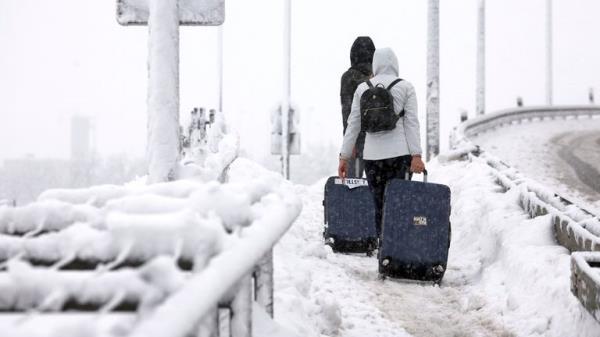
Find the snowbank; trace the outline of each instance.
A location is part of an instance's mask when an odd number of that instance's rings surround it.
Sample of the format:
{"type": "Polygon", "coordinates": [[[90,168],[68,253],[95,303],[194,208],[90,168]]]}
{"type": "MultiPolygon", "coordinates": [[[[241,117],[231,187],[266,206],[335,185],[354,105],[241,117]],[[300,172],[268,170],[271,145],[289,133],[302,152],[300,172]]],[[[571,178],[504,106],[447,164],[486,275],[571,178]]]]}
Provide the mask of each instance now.
{"type": "Polygon", "coordinates": [[[568,251],[556,243],[553,232],[551,215],[541,216],[533,219],[526,215],[519,206],[519,190],[513,190],[503,193],[496,187],[483,179],[492,173],[485,163],[475,161],[471,163],[457,163],[449,167],[439,167],[445,173],[436,177],[453,187],[453,244],[451,248],[449,264],[458,267],[465,282],[473,285],[473,291],[482,293],[487,302],[481,309],[503,318],[502,322],[519,336],[597,336],[600,326],[585,310],[570,292],[570,256],[568,251]]]}

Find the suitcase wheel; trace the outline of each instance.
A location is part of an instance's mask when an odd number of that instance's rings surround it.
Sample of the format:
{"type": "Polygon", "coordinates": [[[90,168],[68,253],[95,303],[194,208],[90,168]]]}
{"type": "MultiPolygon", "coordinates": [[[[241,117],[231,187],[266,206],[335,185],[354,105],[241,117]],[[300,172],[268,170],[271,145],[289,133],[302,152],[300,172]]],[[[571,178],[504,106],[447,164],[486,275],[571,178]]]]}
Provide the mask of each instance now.
{"type": "Polygon", "coordinates": [[[366,253],[367,257],[372,257],[374,254],[375,249],[377,249],[376,239],[368,239],[368,241],[366,253]]]}
{"type": "Polygon", "coordinates": [[[434,275],[435,274],[440,275],[444,273],[445,272],[445,268],[441,265],[438,265],[433,268],[434,275]]]}

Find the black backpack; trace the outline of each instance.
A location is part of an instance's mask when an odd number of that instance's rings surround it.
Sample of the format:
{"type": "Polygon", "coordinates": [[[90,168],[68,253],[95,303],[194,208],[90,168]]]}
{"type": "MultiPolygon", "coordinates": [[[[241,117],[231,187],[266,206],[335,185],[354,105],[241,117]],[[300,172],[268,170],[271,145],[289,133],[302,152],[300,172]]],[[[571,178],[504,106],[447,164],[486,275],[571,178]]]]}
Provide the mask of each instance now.
{"type": "Polygon", "coordinates": [[[366,82],[369,87],[362,95],[360,100],[361,114],[361,127],[362,131],[371,132],[389,131],[394,129],[398,120],[405,115],[404,109],[398,114],[395,113],[394,108],[393,97],[390,91],[394,85],[402,81],[402,79],[396,79],[386,88],[381,84],[374,85],[369,81],[366,82]]]}

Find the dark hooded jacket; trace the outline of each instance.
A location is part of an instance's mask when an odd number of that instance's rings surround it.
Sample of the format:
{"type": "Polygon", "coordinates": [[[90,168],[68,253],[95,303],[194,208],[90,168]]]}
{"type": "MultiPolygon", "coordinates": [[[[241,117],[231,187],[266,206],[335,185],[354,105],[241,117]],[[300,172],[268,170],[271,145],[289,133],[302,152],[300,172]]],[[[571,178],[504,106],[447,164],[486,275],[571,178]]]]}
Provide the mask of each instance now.
{"type": "MultiPolygon", "coordinates": [[[[350,54],[351,66],[342,76],[341,81],[341,87],[340,94],[342,109],[343,130],[346,131],[348,116],[350,115],[353,97],[358,85],[369,79],[372,74],[372,67],[373,55],[375,51],[375,47],[373,41],[368,37],[358,37],[353,43],[350,54]]],[[[362,132],[356,142],[357,156],[362,158],[362,150],[364,143],[365,136],[362,132]]]]}

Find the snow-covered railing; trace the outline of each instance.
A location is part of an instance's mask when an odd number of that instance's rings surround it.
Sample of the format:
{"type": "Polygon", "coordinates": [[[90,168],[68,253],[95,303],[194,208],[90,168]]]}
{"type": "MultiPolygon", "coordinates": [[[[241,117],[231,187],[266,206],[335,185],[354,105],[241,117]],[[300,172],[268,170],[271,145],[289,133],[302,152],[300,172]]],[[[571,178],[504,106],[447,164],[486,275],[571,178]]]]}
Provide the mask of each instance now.
{"type": "Polygon", "coordinates": [[[600,287],[597,286],[600,284],[600,254],[585,252],[576,252],[572,254],[571,263],[572,276],[571,277],[571,291],[579,298],[581,302],[592,315],[600,322],[600,287]]]}
{"type": "Polygon", "coordinates": [[[573,251],[600,251],[600,225],[599,216],[573,203],[567,199],[543,187],[539,184],[525,177],[516,170],[488,153],[482,153],[478,146],[469,139],[482,132],[519,121],[561,117],[566,118],[571,117],[578,118],[583,116],[587,117],[600,116],[600,106],[554,106],[550,107],[534,107],[509,109],[486,115],[462,123],[454,131],[451,138],[451,151],[440,159],[456,159],[472,154],[480,157],[496,169],[498,182],[506,188],[520,187],[521,193],[521,205],[532,216],[542,215],[552,213],[557,240],[562,245],[573,251]]]}
{"type": "Polygon", "coordinates": [[[572,254],[572,286],[573,292],[596,319],[600,320],[600,277],[596,277],[598,264],[600,260],[600,215],[595,214],[559,195],[538,183],[524,176],[516,170],[492,155],[479,148],[470,138],[480,133],[496,128],[510,125],[516,122],[542,120],[549,118],[575,118],[600,116],[600,106],[554,106],[550,107],[533,107],[509,109],[476,118],[462,123],[456,128],[451,136],[450,144],[453,149],[446,154],[440,156],[440,161],[461,159],[480,160],[492,167],[497,183],[506,189],[515,189],[519,191],[521,207],[532,217],[541,216],[551,214],[551,219],[557,242],[572,252],[583,251],[591,252],[583,255],[572,254]],[[596,266],[596,270],[592,271],[590,265],[596,266]],[[588,267],[584,267],[584,261],[588,262],[588,267]]]}
{"type": "MultiPolygon", "coordinates": [[[[20,207],[0,207],[0,281],[0,311],[28,313],[19,323],[5,326],[0,315],[0,328],[6,336],[36,336],[35,329],[27,330],[26,321],[37,313],[58,312],[69,310],[95,312],[98,317],[115,312],[136,312],[135,322],[119,328],[118,335],[149,336],[218,336],[218,313],[221,308],[229,309],[230,336],[251,336],[252,298],[268,313],[273,314],[273,276],[272,247],[287,230],[299,213],[301,204],[290,187],[279,176],[241,158],[228,165],[227,183],[206,182],[200,177],[155,185],[102,186],[78,190],[52,190],[41,195],[38,202],[20,207]]],[[[86,321],[82,326],[97,324],[86,321]]]]}

